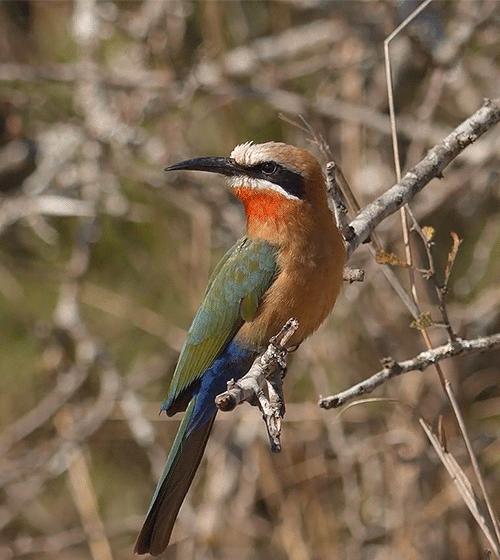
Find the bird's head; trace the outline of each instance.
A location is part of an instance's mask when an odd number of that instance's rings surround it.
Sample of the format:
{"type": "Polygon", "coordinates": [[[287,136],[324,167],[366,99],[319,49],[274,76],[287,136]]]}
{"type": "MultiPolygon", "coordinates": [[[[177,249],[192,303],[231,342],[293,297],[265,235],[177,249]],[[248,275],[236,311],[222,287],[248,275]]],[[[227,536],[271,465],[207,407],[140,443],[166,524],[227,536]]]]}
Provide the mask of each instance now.
{"type": "Polygon", "coordinates": [[[235,194],[244,204],[249,224],[280,220],[286,220],[289,215],[298,213],[302,210],[308,212],[327,209],[325,181],[320,164],[309,151],[283,143],[273,142],[258,144],[248,142],[236,146],[229,157],[203,157],[183,161],[166,168],[167,171],[194,170],[218,173],[226,176],[229,185],[235,194]]]}

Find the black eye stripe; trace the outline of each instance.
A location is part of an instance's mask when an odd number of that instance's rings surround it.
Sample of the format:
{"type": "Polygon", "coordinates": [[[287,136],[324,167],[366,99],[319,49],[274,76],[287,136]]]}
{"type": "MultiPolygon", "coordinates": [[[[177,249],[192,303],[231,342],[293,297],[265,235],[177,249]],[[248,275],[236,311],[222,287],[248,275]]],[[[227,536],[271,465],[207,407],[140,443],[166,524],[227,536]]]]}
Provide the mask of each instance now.
{"type": "Polygon", "coordinates": [[[304,179],[301,174],[291,170],[278,163],[269,161],[245,168],[245,173],[251,177],[266,180],[284,189],[287,193],[300,199],[303,199],[305,194],[304,179]],[[264,172],[264,170],[270,168],[269,164],[274,164],[275,168],[272,173],[264,172]]]}

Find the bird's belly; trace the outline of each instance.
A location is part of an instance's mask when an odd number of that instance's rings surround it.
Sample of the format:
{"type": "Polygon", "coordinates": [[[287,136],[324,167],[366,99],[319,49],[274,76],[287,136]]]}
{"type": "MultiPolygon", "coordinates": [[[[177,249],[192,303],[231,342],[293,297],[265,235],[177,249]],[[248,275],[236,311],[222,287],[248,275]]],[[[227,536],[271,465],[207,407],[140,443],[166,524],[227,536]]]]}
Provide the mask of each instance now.
{"type": "Polygon", "coordinates": [[[340,263],[329,255],[315,260],[311,258],[297,259],[288,263],[282,270],[268,291],[260,307],[257,317],[252,321],[244,325],[238,334],[238,338],[260,346],[265,346],[270,338],[276,334],[287,320],[292,317],[299,321],[299,328],[290,342],[291,345],[299,344],[317,329],[332,310],[339,291],[344,263],[340,263]]]}

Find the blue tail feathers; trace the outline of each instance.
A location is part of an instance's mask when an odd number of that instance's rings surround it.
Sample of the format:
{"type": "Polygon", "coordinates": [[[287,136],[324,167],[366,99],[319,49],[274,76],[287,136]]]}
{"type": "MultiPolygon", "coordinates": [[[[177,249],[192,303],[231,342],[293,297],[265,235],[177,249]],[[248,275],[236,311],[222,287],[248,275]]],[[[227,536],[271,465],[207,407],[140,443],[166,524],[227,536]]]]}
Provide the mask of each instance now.
{"type": "Polygon", "coordinates": [[[167,412],[176,406],[178,400],[182,399],[186,400],[186,404],[191,398],[196,397],[196,402],[191,421],[187,431],[187,435],[197,428],[210,420],[216,412],[215,397],[226,390],[227,382],[232,379],[239,380],[248,370],[256,355],[256,351],[232,340],[221,354],[193,385],[175,399],[168,398],[162,403],[161,410],[167,412]]]}
{"type": "Polygon", "coordinates": [[[228,345],[225,350],[203,374],[196,392],[197,398],[192,420],[189,427],[189,433],[210,420],[216,412],[215,397],[226,390],[228,381],[232,379],[240,379],[249,369],[256,355],[255,350],[247,348],[235,341],[231,341],[228,345]]]}
{"type": "Polygon", "coordinates": [[[255,350],[247,348],[232,340],[222,353],[193,385],[174,400],[166,399],[161,408],[169,413],[179,410],[186,410],[175,439],[170,450],[165,467],[154,494],[143,526],[136,542],[135,553],[142,554],[148,552],[154,555],[161,553],[167,546],[179,510],[201,460],[217,411],[214,398],[226,389],[227,383],[230,379],[239,379],[248,371],[256,354],[255,350]]]}

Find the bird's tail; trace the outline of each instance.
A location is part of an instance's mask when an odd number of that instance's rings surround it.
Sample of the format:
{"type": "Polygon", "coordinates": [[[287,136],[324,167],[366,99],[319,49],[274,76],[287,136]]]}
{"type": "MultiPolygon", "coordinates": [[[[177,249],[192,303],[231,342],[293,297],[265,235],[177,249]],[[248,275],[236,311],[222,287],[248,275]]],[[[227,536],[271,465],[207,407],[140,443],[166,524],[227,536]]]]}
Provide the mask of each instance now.
{"type": "Polygon", "coordinates": [[[196,399],[192,399],[186,411],[167,459],[165,467],[154,494],[144,523],[136,542],[134,552],[138,554],[150,553],[156,555],[164,551],[168,544],[173,527],[179,510],[201,460],[215,417],[215,413],[208,422],[189,431],[189,429],[196,399]]]}

